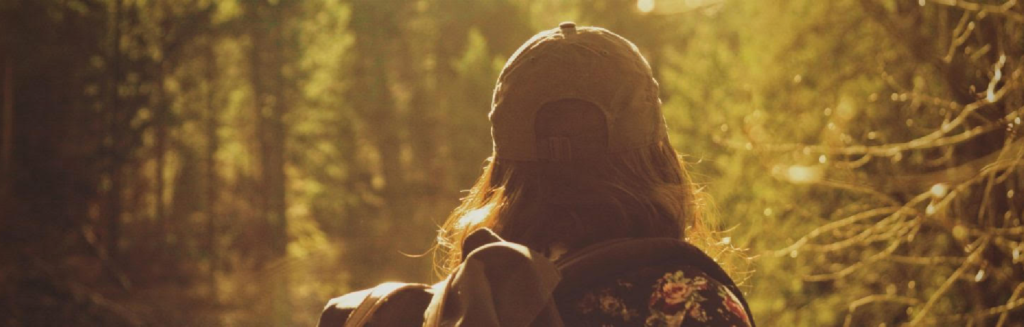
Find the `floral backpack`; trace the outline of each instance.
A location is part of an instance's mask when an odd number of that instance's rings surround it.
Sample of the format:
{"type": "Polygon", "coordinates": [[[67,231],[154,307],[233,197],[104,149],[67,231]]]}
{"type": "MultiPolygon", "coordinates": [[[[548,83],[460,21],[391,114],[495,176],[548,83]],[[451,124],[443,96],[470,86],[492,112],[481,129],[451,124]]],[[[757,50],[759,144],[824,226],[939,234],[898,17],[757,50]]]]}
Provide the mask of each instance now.
{"type": "Polygon", "coordinates": [[[553,262],[542,255],[519,244],[505,241],[488,229],[481,229],[470,235],[464,243],[465,253],[463,263],[445,281],[432,285],[409,283],[385,283],[371,289],[352,293],[330,300],[320,318],[318,327],[395,326],[564,326],[555,300],[586,289],[591,285],[639,266],[669,263],[681,263],[698,268],[727,288],[737,297],[753,327],[752,314],[739,288],[718,264],[699,249],[683,241],[667,238],[618,239],[593,245],[567,255],[553,262]]]}

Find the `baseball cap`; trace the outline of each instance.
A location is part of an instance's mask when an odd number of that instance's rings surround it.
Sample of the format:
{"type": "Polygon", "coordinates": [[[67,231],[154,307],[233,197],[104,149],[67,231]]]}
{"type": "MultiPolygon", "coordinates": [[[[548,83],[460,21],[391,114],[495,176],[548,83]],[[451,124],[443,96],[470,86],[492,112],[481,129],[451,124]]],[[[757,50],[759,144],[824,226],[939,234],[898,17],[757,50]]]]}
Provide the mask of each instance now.
{"type": "Polygon", "coordinates": [[[572,161],[575,153],[596,150],[600,153],[609,154],[638,149],[659,141],[666,137],[666,126],[661,112],[658,85],[646,60],[635,45],[621,36],[599,27],[577,27],[575,23],[565,21],[557,28],[540,32],[520,47],[507,62],[500,74],[494,91],[490,115],[494,152],[497,159],[521,161],[572,161]],[[594,141],[593,137],[546,133],[554,135],[540,135],[537,130],[541,124],[544,129],[571,129],[580,122],[573,119],[565,119],[555,123],[544,121],[544,111],[568,107],[595,107],[603,121],[606,140],[594,141]]]}

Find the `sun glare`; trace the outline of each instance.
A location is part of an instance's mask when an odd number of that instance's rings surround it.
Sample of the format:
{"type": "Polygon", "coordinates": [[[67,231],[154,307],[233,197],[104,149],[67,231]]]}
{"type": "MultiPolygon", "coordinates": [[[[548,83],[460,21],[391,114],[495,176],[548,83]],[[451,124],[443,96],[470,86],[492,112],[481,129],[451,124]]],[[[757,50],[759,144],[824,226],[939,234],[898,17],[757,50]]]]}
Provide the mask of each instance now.
{"type": "Polygon", "coordinates": [[[655,1],[653,0],[638,0],[637,4],[637,8],[642,12],[647,13],[652,12],[655,6],[655,1]]]}
{"type": "Polygon", "coordinates": [[[789,166],[785,173],[785,177],[791,182],[797,184],[805,184],[817,182],[822,179],[822,172],[820,167],[803,166],[799,165],[789,166]]]}
{"type": "Polygon", "coordinates": [[[467,226],[474,226],[478,225],[488,218],[491,212],[494,207],[494,204],[489,204],[474,210],[461,217],[458,222],[459,228],[464,228],[467,226]]]}

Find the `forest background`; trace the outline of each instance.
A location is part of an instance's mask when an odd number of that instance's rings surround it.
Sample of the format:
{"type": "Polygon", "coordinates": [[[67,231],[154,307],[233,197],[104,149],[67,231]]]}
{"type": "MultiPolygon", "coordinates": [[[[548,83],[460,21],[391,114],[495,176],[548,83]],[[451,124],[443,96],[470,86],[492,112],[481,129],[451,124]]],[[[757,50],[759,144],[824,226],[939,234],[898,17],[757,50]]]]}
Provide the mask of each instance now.
{"type": "Polygon", "coordinates": [[[387,280],[434,282],[430,251],[436,229],[478,175],[491,146],[486,115],[497,73],[512,51],[533,34],[567,20],[606,27],[637,43],[659,79],[671,136],[696,179],[715,201],[709,203],[720,243],[738,248],[749,263],[737,269],[758,321],[762,326],[1022,325],[1024,249],[1021,115],[1024,107],[1024,5],[1015,0],[665,0],[553,1],[531,0],[1,0],[0,13],[0,326],[312,326],[326,299],[387,280]]]}

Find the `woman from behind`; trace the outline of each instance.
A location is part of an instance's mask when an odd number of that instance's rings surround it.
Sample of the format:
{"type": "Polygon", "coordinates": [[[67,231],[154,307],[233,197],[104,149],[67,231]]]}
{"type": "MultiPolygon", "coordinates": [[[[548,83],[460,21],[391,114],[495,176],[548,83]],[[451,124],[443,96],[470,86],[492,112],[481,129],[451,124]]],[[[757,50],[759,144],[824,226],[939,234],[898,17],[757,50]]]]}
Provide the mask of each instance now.
{"type": "MultiPolygon", "coordinates": [[[[464,258],[463,243],[472,232],[488,227],[505,240],[521,244],[556,260],[607,241],[628,238],[667,238],[705,244],[710,237],[702,218],[699,194],[668,139],[656,82],[646,61],[633,43],[607,30],[564,23],[558,28],[542,32],[527,41],[509,60],[498,79],[490,115],[494,151],[476,184],[443,226],[438,239],[440,251],[439,267],[446,273],[460,264],[464,258]]],[[[555,299],[564,323],[569,326],[750,326],[751,319],[731,281],[721,280],[689,258],[679,257],[617,269],[613,274],[595,271],[600,278],[555,299]]]]}

